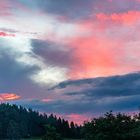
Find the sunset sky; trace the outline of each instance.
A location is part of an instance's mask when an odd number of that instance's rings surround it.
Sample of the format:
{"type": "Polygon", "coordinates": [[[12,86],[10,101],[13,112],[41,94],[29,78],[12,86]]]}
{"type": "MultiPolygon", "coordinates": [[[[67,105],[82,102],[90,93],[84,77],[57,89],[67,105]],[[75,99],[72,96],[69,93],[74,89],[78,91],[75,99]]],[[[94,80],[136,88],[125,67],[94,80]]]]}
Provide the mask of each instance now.
{"type": "Polygon", "coordinates": [[[140,46],[140,0],[0,0],[0,101],[14,103],[35,109],[41,112],[54,113],[67,119],[76,121],[77,123],[81,123],[82,121],[110,110],[126,112],[136,112],[140,104],[140,46]]]}

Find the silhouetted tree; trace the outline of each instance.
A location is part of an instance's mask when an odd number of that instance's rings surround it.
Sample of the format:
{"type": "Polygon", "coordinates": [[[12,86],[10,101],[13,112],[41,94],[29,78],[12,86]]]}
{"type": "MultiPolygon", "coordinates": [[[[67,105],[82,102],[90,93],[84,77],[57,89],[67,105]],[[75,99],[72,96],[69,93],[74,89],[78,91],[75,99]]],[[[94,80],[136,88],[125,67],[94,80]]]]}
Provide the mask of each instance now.
{"type": "Polygon", "coordinates": [[[7,137],[11,140],[20,140],[20,136],[21,138],[18,125],[15,121],[11,120],[9,123],[7,130],[7,137]]]}
{"type": "Polygon", "coordinates": [[[133,118],[130,116],[123,114],[119,113],[116,115],[115,116],[112,112],[108,112],[102,117],[96,118],[94,119],[90,122],[86,122],[84,125],[84,130],[85,140],[139,140],[140,138],[140,125],[138,124],[139,120],[135,118],[139,118],[137,116],[134,118],[133,118]]]}
{"type": "Polygon", "coordinates": [[[72,137],[70,133],[71,132],[73,128],[70,128],[69,126],[69,122],[63,119],[59,118],[58,118],[52,114],[50,116],[46,114],[40,114],[39,112],[35,111],[34,112],[31,108],[27,109],[21,106],[6,104],[0,104],[0,139],[6,139],[7,137],[12,139],[13,137],[16,138],[14,137],[20,138],[17,136],[21,136],[23,138],[36,137],[40,137],[46,134],[46,130],[44,127],[44,125],[49,125],[54,128],[55,128],[57,133],[59,133],[64,137],[72,137]]]}

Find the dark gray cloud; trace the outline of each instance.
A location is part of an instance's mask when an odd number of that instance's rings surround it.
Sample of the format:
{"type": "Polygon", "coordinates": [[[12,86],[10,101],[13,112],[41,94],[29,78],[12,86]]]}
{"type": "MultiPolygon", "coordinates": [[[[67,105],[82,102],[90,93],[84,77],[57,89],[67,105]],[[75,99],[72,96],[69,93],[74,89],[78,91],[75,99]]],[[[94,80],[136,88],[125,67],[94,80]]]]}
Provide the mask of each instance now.
{"type": "MultiPolygon", "coordinates": [[[[98,98],[111,97],[128,96],[132,95],[132,96],[140,94],[140,73],[136,73],[134,74],[130,74],[122,76],[116,76],[105,78],[99,78],[93,79],[81,80],[77,81],[78,86],[83,86],[81,85],[89,83],[88,84],[90,85],[87,90],[86,88],[81,91],[77,92],[70,92],[65,94],[72,96],[70,95],[83,94],[86,96],[88,96],[92,98],[98,98]]],[[[63,85],[61,82],[60,87],[60,88],[65,87],[67,87],[69,84],[64,83],[64,86],[61,85],[63,85]]],[[[73,84],[71,81],[70,84],[73,84]]]]}
{"type": "Polygon", "coordinates": [[[93,4],[95,0],[75,0],[77,1],[73,0],[68,1],[62,0],[55,0],[51,1],[53,0],[45,1],[44,0],[41,2],[40,0],[40,4],[41,6],[44,5],[43,8],[43,9],[45,12],[49,12],[54,14],[67,16],[70,17],[75,18],[79,17],[77,18],[83,17],[89,15],[92,10],[93,6],[93,4]]]}
{"type": "Polygon", "coordinates": [[[40,40],[34,39],[33,41],[32,39],[33,52],[38,55],[42,57],[43,57],[46,62],[47,63],[51,65],[63,67],[70,67],[73,62],[75,62],[75,59],[73,55],[73,50],[71,49],[68,50],[64,49],[64,46],[59,46],[59,44],[56,44],[52,42],[40,40]]]}
{"type": "Polygon", "coordinates": [[[96,115],[104,113],[107,111],[112,110],[117,112],[120,111],[137,111],[140,105],[140,73],[133,73],[131,74],[130,74],[119,76],[106,77],[82,80],[70,81],[64,82],[60,84],[52,90],[52,95],[53,93],[55,96],[55,92],[59,93],[59,96],[63,97],[64,96],[69,96],[69,100],[66,100],[66,98],[59,99],[55,99],[51,101],[47,102],[44,102],[40,100],[34,100],[16,101],[17,104],[21,104],[28,107],[31,107],[38,110],[43,112],[63,114],[70,114],[74,113],[83,114],[92,114],[96,115]],[[77,89],[80,89],[79,87],[81,87],[81,92],[77,91],[77,89]],[[68,92],[72,90],[73,91],[72,93],[68,92]],[[89,89],[91,90],[89,93],[89,89]],[[79,98],[75,97],[79,96],[79,98]]]}
{"type": "Polygon", "coordinates": [[[73,109],[74,113],[76,110],[78,113],[91,112],[101,113],[103,111],[113,110],[117,111],[122,110],[136,110],[140,104],[140,73],[131,73],[133,74],[128,74],[119,76],[103,77],[96,78],[90,79],[77,80],[73,81],[68,81],[60,83],[59,85],[51,89],[53,91],[59,91],[63,93],[61,94],[68,96],[72,99],[70,103],[66,103],[63,105],[65,109],[66,108],[71,106],[71,112],[73,109]],[[77,96],[79,96],[79,98],[77,101],[77,96]]]}
{"type": "Polygon", "coordinates": [[[140,85],[140,72],[136,72],[138,73],[134,73],[123,75],[114,76],[104,77],[100,77],[87,79],[73,80],[63,82],[52,88],[52,89],[59,88],[59,89],[69,87],[67,86],[72,86],[74,85],[78,87],[78,86],[82,86],[86,84],[90,85],[93,89],[94,87],[96,88],[111,87],[109,88],[115,87],[119,88],[128,87],[132,88],[133,86],[135,87],[139,87],[140,85]]]}

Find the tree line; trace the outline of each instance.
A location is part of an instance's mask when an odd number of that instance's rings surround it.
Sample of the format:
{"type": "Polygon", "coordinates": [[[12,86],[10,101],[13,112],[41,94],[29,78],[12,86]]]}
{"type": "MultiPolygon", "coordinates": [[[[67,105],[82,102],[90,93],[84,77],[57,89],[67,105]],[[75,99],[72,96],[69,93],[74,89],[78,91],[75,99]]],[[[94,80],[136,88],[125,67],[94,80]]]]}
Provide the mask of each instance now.
{"type": "Polygon", "coordinates": [[[94,118],[90,121],[84,122],[83,126],[79,126],[77,125],[73,122],[69,122],[59,117],[58,119],[54,114],[49,115],[45,114],[41,114],[38,112],[31,109],[27,109],[21,106],[6,104],[0,104],[0,139],[20,140],[20,138],[40,137],[43,140],[63,140],[63,138],[65,138],[78,139],[83,138],[83,140],[140,140],[140,113],[135,114],[131,115],[120,113],[114,114],[112,111],[108,112],[103,116],[96,118],[94,118]]]}
{"type": "Polygon", "coordinates": [[[54,129],[56,134],[57,132],[61,137],[70,138],[80,138],[80,131],[81,127],[72,122],[69,123],[68,121],[61,118],[60,117],[58,118],[54,115],[53,114],[49,115],[45,114],[40,114],[40,113],[29,108],[29,109],[23,108],[25,107],[15,105],[7,104],[0,104],[0,139],[10,139],[10,140],[23,138],[38,137],[42,137],[46,135],[46,126],[48,127],[49,125],[50,130],[53,129],[54,129]]]}
{"type": "Polygon", "coordinates": [[[122,113],[113,114],[111,110],[110,112],[107,112],[104,116],[97,118],[92,119],[92,121],[86,122],[85,123],[83,129],[84,140],[140,140],[140,113],[135,114],[131,115],[124,114],[122,113]]]}

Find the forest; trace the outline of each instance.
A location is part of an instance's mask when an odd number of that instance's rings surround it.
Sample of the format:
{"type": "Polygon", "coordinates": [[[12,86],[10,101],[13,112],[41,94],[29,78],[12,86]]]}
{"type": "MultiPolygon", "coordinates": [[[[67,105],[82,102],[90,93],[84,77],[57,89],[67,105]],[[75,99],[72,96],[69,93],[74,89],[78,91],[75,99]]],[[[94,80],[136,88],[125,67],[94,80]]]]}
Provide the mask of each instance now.
{"type": "Polygon", "coordinates": [[[91,119],[91,121],[89,121],[83,122],[83,126],[78,126],[76,123],[65,120],[52,114],[50,115],[40,113],[29,108],[29,109],[20,106],[8,104],[0,104],[0,140],[20,140],[25,139],[34,140],[39,137],[39,140],[92,140],[140,140],[140,113],[130,115],[122,113],[114,113],[111,111],[104,114],[103,116],[91,119]]]}
{"type": "Polygon", "coordinates": [[[50,135],[52,136],[50,137],[56,137],[57,140],[58,140],[58,137],[69,138],[80,138],[80,126],[79,126],[73,122],[68,122],[68,121],[61,118],[57,118],[55,115],[51,114],[52,115],[42,114],[40,113],[29,108],[30,109],[27,109],[21,106],[6,104],[0,104],[0,139],[3,139],[18,140],[21,138],[27,138],[38,137],[44,139],[45,139],[46,134],[46,130],[47,128],[47,134],[50,135]],[[48,132],[49,129],[50,132],[48,132]],[[57,135],[59,136],[54,136],[57,135]]]}

